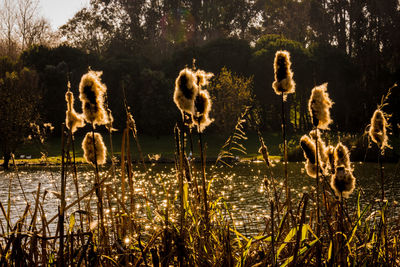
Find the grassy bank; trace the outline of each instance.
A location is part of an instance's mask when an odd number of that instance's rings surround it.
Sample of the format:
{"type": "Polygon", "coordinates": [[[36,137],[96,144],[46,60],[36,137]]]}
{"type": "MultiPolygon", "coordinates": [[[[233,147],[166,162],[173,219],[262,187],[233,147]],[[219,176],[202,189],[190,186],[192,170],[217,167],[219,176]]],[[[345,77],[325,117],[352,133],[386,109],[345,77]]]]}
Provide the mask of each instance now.
{"type": "MultiPolygon", "coordinates": [[[[50,136],[43,145],[29,144],[21,145],[15,153],[16,163],[39,164],[45,163],[56,164],[61,164],[61,138],[54,136],[50,136]],[[42,158],[42,153],[47,154],[47,159],[42,158]]],[[[156,155],[160,156],[160,161],[173,162],[174,158],[175,141],[171,135],[159,136],[140,135],[139,142],[145,158],[145,160],[149,160],[156,155]]],[[[227,135],[210,134],[205,137],[205,145],[207,152],[207,157],[210,162],[215,161],[219,154],[223,145],[228,137],[227,135]]],[[[258,152],[259,146],[259,142],[256,134],[250,133],[247,140],[243,140],[243,144],[247,150],[247,154],[236,153],[242,159],[251,160],[257,158],[261,159],[258,152]]],[[[268,146],[269,152],[274,159],[279,159],[281,154],[279,146],[282,138],[279,133],[271,133],[263,136],[268,146]]],[[[121,145],[122,135],[118,132],[113,134],[112,139],[114,155],[119,159],[121,152],[121,145]]],[[[76,159],[78,163],[83,162],[83,152],[81,145],[84,136],[77,135],[75,138],[76,159]]],[[[132,160],[136,161],[140,160],[136,143],[132,140],[130,146],[133,155],[132,160]]],[[[194,157],[199,159],[199,145],[195,135],[192,138],[194,157]]],[[[107,147],[110,147],[110,142],[106,132],[103,137],[107,147]]],[[[190,144],[188,139],[188,145],[190,144]]]]}

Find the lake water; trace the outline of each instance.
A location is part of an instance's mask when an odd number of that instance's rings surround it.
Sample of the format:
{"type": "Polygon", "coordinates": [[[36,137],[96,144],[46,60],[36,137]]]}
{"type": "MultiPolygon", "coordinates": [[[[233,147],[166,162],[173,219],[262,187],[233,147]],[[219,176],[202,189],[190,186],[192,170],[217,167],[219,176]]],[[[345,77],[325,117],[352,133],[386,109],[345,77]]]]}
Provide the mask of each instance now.
{"type": "MultiPolygon", "coordinates": [[[[264,219],[269,216],[269,203],[264,186],[264,178],[268,173],[264,163],[240,163],[233,168],[223,167],[211,167],[207,169],[207,178],[212,180],[211,190],[214,200],[218,197],[223,197],[230,207],[236,225],[244,230],[254,232],[257,228],[261,232],[264,219]]],[[[21,216],[25,209],[27,201],[33,207],[38,184],[41,183],[41,199],[45,190],[48,192],[43,201],[43,207],[48,219],[56,215],[60,202],[55,193],[59,191],[60,183],[60,167],[20,167],[18,171],[0,172],[0,200],[6,211],[9,188],[11,188],[11,216],[13,223],[21,216]]],[[[173,192],[177,192],[176,175],[173,164],[152,164],[145,173],[140,166],[135,167],[134,174],[135,193],[138,194],[137,209],[143,208],[143,196],[161,203],[166,194],[166,190],[170,187],[173,192]]],[[[365,203],[372,200],[380,198],[380,179],[378,165],[373,163],[354,163],[354,175],[357,179],[357,188],[348,201],[349,206],[355,206],[357,195],[357,190],[362,190],[362,196],[361,200],[365,203]]],[[[292,189],[293,198],[298,198],[304,192],[309,192],[315,184],[315,179],[309,178],[304,171],[304,163],[289,163],[289,184],[292,189]]],[[[394,164],[385,164],[385,171],[386,182],[385,186],[387,199],[400,201],[400,185],[398,177],[398,166],[394,164]]],[[[93,183],[93,167],[82,165],[78,167],[79,186],[80,194],[90,189],[93,183]]],[[[67,205],[76,199],[76,192],[71,173],[68,172],[66,196],[67,205]]],[[[274,176],[279,182],[283,182],[283,166],[280,162],[271,168],[274,176]]],[[[110,167],[103,167],[100,174],[100,178],[111,175],[110,167]]],[[[119,181],[114,181],[110,178],[107,184],[118,190],[119,181]]],[[[0,219],[4,227],[5,223],[3,214],[0,214],[0,219]]],[[[72,207],[67,213],[77,210],[77,207],[72,207]]],[[[200,174],[196,175],[200,185],[200,174]]],[[[93,204],[96,196],[92,196],[93,204]]]]}

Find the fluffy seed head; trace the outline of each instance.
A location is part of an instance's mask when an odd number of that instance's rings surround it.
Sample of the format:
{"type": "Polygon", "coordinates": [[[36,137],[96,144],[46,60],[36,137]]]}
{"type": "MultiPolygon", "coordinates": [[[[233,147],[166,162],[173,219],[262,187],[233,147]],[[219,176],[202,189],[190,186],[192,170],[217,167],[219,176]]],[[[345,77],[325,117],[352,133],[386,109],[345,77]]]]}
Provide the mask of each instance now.
{"type": "Polygon", "coordinates": [[[208,73],[202,70],[197,70],[196,73],[195,72],[197,82],[196,82],[199,87],[202,87],[208,85],[209,81],[214,75],[213,73],[208,73]]]}
{"type": "Polygon", "coordinates": [[[383,152],[386,146],[387,148],[388,146],[388,139],[386,131],[387,126],[387,122],[383,112],[379,109],[377,109],[374,113],[371,119],[371,125],[369,131],[369,135],[373,142],[375,142],[382,151],[383,152]]]}
{"type": "Polygon", "coordinates": [[[74,98],[73,93],[69,90],[68,90],[65,96],[65,98],[67,102],[66,121],[66,127],[71,130],[72,134],[73,133],[79,128],[84,126],[85,125],[84,120],[81,114],[76,113],[73,106],[74,104],[74,98]]]}
{"type": "Polygon", "coordinates": [[[337,167],[334,175],[332,175],[330,184],[335,193],[339,198],[343,197],[348,198],[353,191],[355,187],[355,183],[356,179],[353,175],[351,170],[346,168],[342,165],[337,167]]]}
{"type": "MultiPolygon", "coordinates": [[[[305,167],[307,174],[311,177],[315,178],[316,176],[317,165],[316,162],[316,148],[314,140],[312,140],[309,136],[305,135],[303,135],[300,140],[300,145],[303,150],[304,156],[306,159],[305,167]]],[[[324,171],[328,162],[328,155],[326,154],[326,150],[324,142],[320,139],[318,141],[318,156],[319,162],[318,160],[319,169],[320,173],[324,173],[324,171]]],[[[311,131],[309,135],[312,135],[311,131]]]]}
{"type": "Polygon", "coordinates": [[[260,153],[262,155],[264,160],[268,167],[269,165],[270,167],[269,156],[268,149],[266,145],[265,145],[263,141],[262,141],[261,145],[258,151],[258,153],[260,153]]]}
{"type": "Polygon", "coordinates": [[[107,113],[107,122],[105,126],[110,132],[117,131],[117,129],[113,128],[113,126],[114,118],[113,118],[111,110],[108,107],[106,111],[107,113]]]}
{"type": "Polygon", "coordinates": [[[284,50],[276,51],[274,62],[274,72],[275,80],[272,85],[273,88],[276,94],[279,95],[284,94],[284,100],[286,100],[286,95],[295,92],[295,83],[293,79],[293,73],[291,70],[290,52],[284,50]]]}
{"type": "Polygon", "coordinates": [[[334,153],[334,162],[335,166],[344,166],[346,170],[347,169],[351,169],[350,164],[350,153],[347,147],[345,146],[340,142],[339,142],[336,147],[334,153]]]}
{"type": "Polygon", "coordinates": [[[183,112],[182,111],[183,119],[184,124],[190,128],[194,127],[195,125],[193,115],[191,113],[183,112]]]}
{"type": "Polygon", "coordinates": [[[198,125],[200,133],[201,132],[203,132],[205,128],[211,124],[214,120],[209,118],[209,113],[211,109],[212,104],[208,91],[204,90],[200,90],[199,94],[196,97],[194,105],[195,107],[195,111],[194,116],[195,124],[198,125]]]}
{"type": "Polygon", "coordinates": [[[326,148],[326,152],[325,152],[328,158],[328,160],[330,167],[331,173],[334,174],[335,172],[335,162],[334,157],[335,147],[334,147],[331,145],[330,145],[326,148]]]}
{"type": "Polygon", "coordinates": [[[101,134],[97,133],[94,133],[94,138],[95,140],[93,145],[93,134],[92,132],[88,132],[85,137],[82,143],[82,148],[84,152],[84,157],[87,162],[92,164],[94,165],[96,160],[98,165],[104,164],[106,161],[106,154],[107,150],[102,138],[101,134]]]}
{"type": "Polygon", "coordinates": [[[89,72],[83,75],[80,82],[79,89],[80,94],[79,97],[82,103],[82,107],[84,118],[88,123],[96,124],[101,125],[107,124],[107,114],[104,108],[104,95],[106,91],[106,86],[101,82],[100,77],[102,74],[102,72],[97,72],[90,70],[89,72]]]}
{"type": "Polygon", "coordinates": [[[305,135],[303,135],[300,140],[300,145],[303,150],[304,156],[308,162],[309,161],[311,164],[315,164],[316,163],[315,156],[315,145],[313,141],[311,140],[309,136],[305,135]]]}
{"type": "Polygon", "coordinates": [[[194,73],[190,69],[186,68],[181,70],[175,82],[174,101],[177,106],[182,112],[184,111],[193,114],[194,112],[194,101],[199,91],[198,87],[196,83],[197,79],[194,73]]]}
{"type": "MultiPolygon", "coordinates": [[[[318,136],[318,152],[319,164],[324,170],[326,166],[327,166],[329,158],[328,157],[325,143],[321,137],[320,131],[318,130],[311,130],[309,134],[312,139],[315,140],[316,140],[318,136]]],[[[316,142],[314,141],[313,141],[314,143],[316,142]]]]}
{"type": "Polygon", "coordinates": [[[329,96],[327,92],[327,83],[322,84],[322,85],[314,87],[312,90],[311,96],[309,100],[308,106],[309,112],[311,116],[313,121],[313,125],[321,129],[329,129],[329,125],[332,121],[330,117],[330,108],[332,107],[333,103],[329,96]]]}

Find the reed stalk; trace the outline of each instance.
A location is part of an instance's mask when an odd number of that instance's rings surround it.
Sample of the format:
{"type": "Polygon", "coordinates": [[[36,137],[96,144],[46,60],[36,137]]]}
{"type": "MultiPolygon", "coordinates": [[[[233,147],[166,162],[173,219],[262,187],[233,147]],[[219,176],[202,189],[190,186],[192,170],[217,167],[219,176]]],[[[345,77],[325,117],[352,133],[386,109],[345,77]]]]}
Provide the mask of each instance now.
{"type": "MultiPolygon", "coordinates": [[[[76,160],[75,143],[73,134],[71,130],[69,130],[70,141],[72,146],[73,158],[73,180],[75,188],[75,190],[77,195],[77,199],[80,199],[79,183],[78,180],[76,164],[76,160]]],[[[83,232],[83,217],[81,211],[79,214],[80,224],[82,230],[83,232]]],[[[78,203],[78,209],[81,210],[81,204],[79,200],[78,203]]],[[[83,238],[82,240],[81,239],[83,245],[83,238]]]]}
{"type": "Polygon", "coordinates": [[[200,132],[200,128],[198,127],[199,146],[200,150],[201,169],[202,179],[203,194],[204,208],[204,218],[206,227],[206,231],[205,238],[207,244],[210,227],[209,222],[208,206],[207,193],[206,174],[205,165],[204,145],[203,147],[202,133],[200,132]]]}
{"type": "Polygon", "coordinates": [[[103,211],[102,190],[102,185],[98,182],[100,181],[98,164],[97,161],[96,143],[95,139],[94,124],[92,124],[92,135],[94,154],[95,175],[95,190],[97,198],[97,210],[99,223],[98,226],[98,232],[99,242],[103,241],[105,237],[104,218],[103,211]]]}
{"type": "MultiPolygon", "coordinates": [[[[316,206],[317,226],[316,234],[319,239],[321,235],[321,231],[320,210],[320,195],[319,174],[319,159],[318,138],[318,127],[315,127],[316,135],[315,139],[316,155],[316,206]]],[[[321,258],[322,256],[322,246],[321,242],[317,242],[317,249],[316,256],[317,266],[322,266],[321,258]]]]}
{"type": "Polygon", "coordinates": [[[62,138],[61,163],[61,189],[60,187],[61,193],[61,205],[59,208],[59,216],[58,227],[60,236],[59,237],[59,248],[57,264],[59,266],[65,266],[64,255],[64,212],[66,204],[65,203],[65,192],[66,188],[65,169],[65,132],[64,127],[65,129],[65,125],[63,122],[62,127],[62,135],[61,140],[62,138]]]}
{"type": "Polygon", "coordinates": [[[385,182],[384,171],[383,162],[383,158],[381,153],[379,153],[378,158],[379,170],[381,186],[381,197],[382,205],[385,199],[385,193],[384,186],[385,182]]]}
{"type": "Polygon", "coordinates": [[[275,243],[275,239],[274,232],[275,232],[274,227],[275,222],[274,217],[274,201],[271,200],[270,202],[271,210],[271,242],[272,260],[272,267],[275,267],[276,265],[275,243]]]}
{"type": "Polygon", "coordinates": [[[282,129],[283,145],[283,149],[284,169],[284,178],[285,176],[284,184],[286,195],[286,201],[288,209],[289,210],[291,210],[291,204],[290,189],[288,185],[288,174],[287,147],[286,127],[285,108],[284,102],[285,104],[284,98],[284,94],[282,91],[281,98],[281,103],[282,111],[281,109],[282,119],[282,129]]]}

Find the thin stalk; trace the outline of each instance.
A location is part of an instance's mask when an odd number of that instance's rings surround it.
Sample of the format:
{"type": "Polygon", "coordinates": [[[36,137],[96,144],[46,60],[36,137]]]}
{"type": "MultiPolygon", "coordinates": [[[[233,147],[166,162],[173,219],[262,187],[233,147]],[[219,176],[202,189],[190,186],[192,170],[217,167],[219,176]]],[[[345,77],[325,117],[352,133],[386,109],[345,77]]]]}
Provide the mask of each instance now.
{"type": "Polygon", "coordinates": [[[65,199],[65,166],[65,134],[64,129],[65,125],[63,123],[62,126],[62,138],[61,165],[62,163],[61,170],[61,206],[59,209],[59,217],[58,226],[60,235],[59,240],[58,264],[56,265],[61,266],[65,266],[64,257],[64,221],[65,199]]]}
{"type": "Polygon", "coordinates": [[[116,185],[117,184],[116,181],[115,167],[114,156],[113,148],[112,135],[112,126],[109,130],[109,134],[110,150],[110,155],[112,167],[113,181],[114,181],[116,185]]]}
{"type": "MultiPolygon", "coordinates": [[[[340,262],[339,264],[343,266],[344,266],[346,262],[345,249],[344,244],[345,246],[343,235],[338,235],[339,239],[339,248],[340,262]]],[[[339,207],[339,217],[340,229],[339,231],[344,234],[345,234],[344,224],[343,217],[343,196],[341,192],[339,207]]]]}
{"type": "Polygon", "coordinates": [[[181,134],[180,138],[180,142],[179,163],[179,167],[180,169],[179,174],[180,172],[179,179],[179,185],[180,205],[180,232],[182,238],[184,220],[184,216],[185,212],[184,208],[183,189],[183,164],[185,149],[185,135],[184,128],[185,128],[183,120],[182,121],[181,128],[180,134],[181,134]]]}
{"type": "MultiPolygon", "coordinates": [[[[19,185],[23,194],[24,199],[27,205],[29,205],[28,198],[27,200],[26,194],[21,182],[19,175],[18,168],[15,162],[15,157],[13,153],[12,155],[12,159],[15,171],[15,175],[16,174],[19,185]]],[[[29,211],[30,215],[32,215],[30,208],[28,211],[29,211]]],[[[11,204],[10,202],[9,204],[11,204]]],[[[10,182],[11,184],[11,181],[10,182]]]]}
{"type": "Polygon", "coordinates": [[[275,267],[276,265],[275,249],[275,245],[274,226],[275,222],[274,221],[274,201],[271,200],[270,202],[271,208],[271,240],[272,258],[272,267],[275,267]]]}
{"type": "Polygon", "coordinates": [[[189,161],[189,165],[193,166],[190,169],[192,178],[194,182],[194,185],[196,193],[198,203],[200,203],[200,199],[201,197],[199,191],[197,179],[197,176],[193,176],[192,174],[194,173],[192,171],[194,167],[195,166],[191,164],[193,159],[194,152],[193,145],[192,131],[191,128],[187,127],[187,134],[189,138],[190,144],[190,151],[192,156],[190,160],[189,161]]]}
{"type": "MultiPolygon", "coordinates": [[[[386,217],[385,211],[386,211],[385,200],[385,193],[384,186],[385,182],[384,171],[382,155],[381,152],[378,156],[379,166],[380,170],[381,186],[381,196],[382,200],[381,207],[381,213],[382,213],[381,217],[381,221],[383,228],[385,238],[384,239],[385,260],[387,265],[389,262],[388,255],[388,251],[387,236],[388,238],[387,231],[387,221],[386,223],[387,217],[385,221],[382,219],[386,217]]],[[[381,237],[381,234],[378,235],[381,237]]]]}
{"type": "MultiPolygon", "coordinates": [[[[319,165],[318,144],[318,129],[317,127],[315,128],[316,132],[316,137],[315,141],[316,151],[316,201],[317,215],[316,213],[317,219],[317,229],[316,234],[319,239],[321,234],[320,212],[320,203],[319,174],[319,165]]],[[[316,253],[317,266],[322,266],[321,259],[322,249],[321,242],[318,242],[317,245],[317,255],[316,253]]]]}
{"type": "MultiPolygon", "coordinates": [[[[77,175],[76,160],[75,146],[74,137],[71,130],[69,130],[69,134],[72,146],[73,158],[73,179],[76,192],[78,200],[80,199],[79,184],[77,175]]],[[[83,213],[79,212],[80,221],[80,225],[83,232],[83,219],[82,214],[83,213]]],[[[79,210],[81,210],[81,206],[80,201],[78,201],[78,207],[79,210]]],[[[82,242],[83,244],[83,240],[81,240],[82,242]]]]}
{"type": "Polygon", "coordinates": [[[290,191],[288,184],[288,169],[287,164],[288,166],[287,157],[287,149],[286,130],[286,121],[285,117],[284,98],[284,93],[281,94],[282,111],[281,109],[282,115],[282,125],[283,147],[284,168],[285,181],[284,183],[286,194],[286,198],[288,210],[291,210],[291,206],[290,191]]]}
{"type": "MultiPolygon", "coordinates": [[[[128,168],[128,183],[129,189],[130,207],[131,211],[130,209],[131,214],[135,215],[136,214],[135,203],[134,195],[133,180],[133,172],[131,155],[130,146],[130,142],[129,131],[130,131],[129,127],[127,132],[126,139],[127,158],[128,164],[127,163],[128,168]]],[[[132,227],[130,230],[133,231],[132,227]]]]}
{"type": "Polygon", "coordinates": [[[206,242],[208,238],[209,228],[209,220],[208,211],[207,192],[206,180],[205,165],[205,158],[203,149],[203,145],[202,134],[200,131],[200,127],[198,126],[199,143],[200,149],[201,168],[202,174],[203,195],[204,203],[204,215],[206,227],[206,242]]]}
{"type": "Polygon", "coordinates": [[[95,174],[95,188],[96,195],[98,199],[97,203],[97,207],[98,215],[100,220],[99,227],[100,225],[99,237],[99,241],[103,240],[102,239],[100,235],[100,231],[102,235],[104,238],[105,236],[104,221],[103,214],[103,208],[101,188],[101,184],[99,184],[99,179],[100,181],[99,174],[99,170],[97,162],[97,158],[96,145],[95,139],[94,124],[92,124],[92,136],[94,152],[94,156],[95,174]]]}
{"type": "Polygon", "coordinates": [[[381,182],[381,196],[382,204],[385,198],[385,194],[384,185],[385,181],[384,174],[384,170],[383,166],[382,157],[381,152],[378,156],[379,167],[381,182]]]}
{"type": "Polygon", "coordinates": [[[183,187],[183,162],[185,149],[184,130],[184,118],[182,117],[181,127],[179,129],[176,125],[175,132],[176,146],[176,150],[178,154],[177,161],[179,158],[179,164],[175,167],[179,168],[178,175],[179,197],[180,208],[179,227],[179,241],[177,242],[179,266],[183,266],[183,252],[182,245],[184,237],[183,231],[184,225],[184,220],[185,212],[184,208],[183,187]]]}
{"type": "MultiPolygon", "coordinates": [[[[299,249],[301,244],[299,243],[301,242],[302,228],[306,218],[305,219],[307,203],[308,199],[308,195],[304,193],[303,198],[303,205],[299,227],[296,234],[296,242],[294,250],[294,255],[293,266],[297,266],[298,254],[299,249]]],[[[301,204],[301,203],[300,203],[299,208],[300,210],[301,204]]]]}
{"type": "Polygon", "coordinates": [[[136,133],[133,131],[132,131],[134,139],[135,139],[135,141],[139,154],[141,161],[145,171],[147,170],[147,169],[144,158],[143,154],[139,140],[137,133],[136,133]]]}

